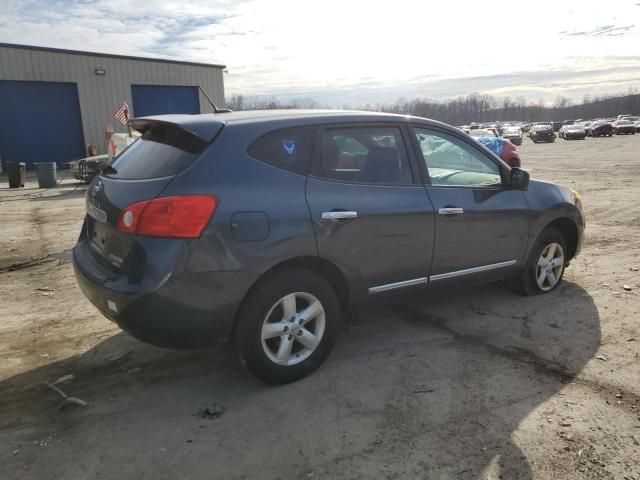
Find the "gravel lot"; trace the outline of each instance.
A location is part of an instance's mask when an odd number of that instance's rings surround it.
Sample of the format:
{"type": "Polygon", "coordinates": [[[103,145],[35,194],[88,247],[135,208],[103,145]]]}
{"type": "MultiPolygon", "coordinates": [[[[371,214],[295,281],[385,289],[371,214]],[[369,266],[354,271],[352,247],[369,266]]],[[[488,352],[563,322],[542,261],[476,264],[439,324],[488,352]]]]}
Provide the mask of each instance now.
{"type": "Polygon", "coordinates": [[[571,186],[583,195],[587,219],[586,246],[567,271],[562,287],[548,295],[524,299],[495,284],[438,296],[415,295],[398,304],[359,312],[350,318],[330,359],[317,373],[302,381],[282,387],[265,386],[238,367],[228,345],[205,351],[170,351],[144,345],[118,330],[88,303],[75,285],[69,254],[80,228],[84,210],[84,187],[66,179],[62,187],[42,192],[31,181],[24,190],[8,190],[5,176],[0,187],[0,320],[0,476],[4,479],[174,478],[273,479],[368,479],[372,478],[411,479],[640,479],[640,135],[534,145],[527,139],[520,149],[524,167],[535,177],[571,186]],[[88,403],[86,407],[69,404],[59,409],[62,399],[43,384],[72,374],[57,386],[88,403]],[[199,415],[207,406],[213,415],[199,415]]]}

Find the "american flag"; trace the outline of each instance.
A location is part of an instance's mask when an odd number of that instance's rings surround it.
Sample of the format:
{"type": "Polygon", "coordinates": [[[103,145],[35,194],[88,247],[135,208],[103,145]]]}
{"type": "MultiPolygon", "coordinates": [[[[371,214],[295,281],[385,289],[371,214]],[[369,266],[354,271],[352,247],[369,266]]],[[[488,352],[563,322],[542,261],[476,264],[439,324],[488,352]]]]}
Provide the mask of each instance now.
{"type": "Polygon", "coordinates": [[[126,124],[129,118],[129,109],[128,104],[124,100],[118,109],[113,115],[114,118],[119,121],[123,124],[126,124]]]}

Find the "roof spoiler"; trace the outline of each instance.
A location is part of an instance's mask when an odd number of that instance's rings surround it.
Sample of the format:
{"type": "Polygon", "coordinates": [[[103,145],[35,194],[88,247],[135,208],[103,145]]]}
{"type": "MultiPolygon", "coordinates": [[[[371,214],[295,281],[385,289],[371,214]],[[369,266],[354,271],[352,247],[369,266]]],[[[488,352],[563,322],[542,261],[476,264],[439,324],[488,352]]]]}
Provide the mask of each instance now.
{"type": "Polygon", "coordinates": [[[208,143],[212,141],[223,127],[225,122],[213,115],[202,115],[175,114],[171,115],[164,115],[135,118],[129,120],[126,125],[142,134],[154,125],[165,125],[180,129],[193,135],[208,143]]]}

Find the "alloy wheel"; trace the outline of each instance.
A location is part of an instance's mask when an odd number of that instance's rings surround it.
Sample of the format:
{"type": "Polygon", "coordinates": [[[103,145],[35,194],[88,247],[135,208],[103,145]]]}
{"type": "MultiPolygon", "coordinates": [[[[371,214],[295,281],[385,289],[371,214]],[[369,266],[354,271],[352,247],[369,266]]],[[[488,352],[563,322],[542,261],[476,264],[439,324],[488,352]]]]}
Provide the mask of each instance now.
{"type": "Polygon", "coordinates": [[[559,281],[562,275],[565,265],[565,261],[563,249],[561,245],[557,243],[550,243],[544,248],[539,257],[536,266],[536,282],[541,291],[549,291],[553,289],[559,281]]]}
{"type": "Polygon", "coordinates": [[[273,362],[279,365],[290,366],[303,362],[315,351],[322,341],[325,329],[325,313],[322,303],[312,294],[305,292],[295,292],[284,296],[273,305],[264,319],[261,334],[262,345],[265,354],[273,362]]]}

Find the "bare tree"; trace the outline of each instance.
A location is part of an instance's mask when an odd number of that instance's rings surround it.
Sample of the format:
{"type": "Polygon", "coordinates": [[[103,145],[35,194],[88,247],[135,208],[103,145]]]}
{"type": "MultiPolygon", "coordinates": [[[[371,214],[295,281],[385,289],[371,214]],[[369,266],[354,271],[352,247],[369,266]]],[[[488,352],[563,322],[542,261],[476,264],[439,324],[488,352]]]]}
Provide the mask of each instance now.
{"type": "MultiPolygon", "coordinates": [[[[393,103],[366,103],[355,107],[360,110],[405,114],[431,118],[455,125],[462,125],[474,122],[513,121],[549,121],[581,118],[585,119],[616,116],[621,113],[640,114],[640,94],[637,89],[630,89],[626,95],[604,97],[585,95],[581,103],[575,104],[565,96],[558,96],[550,107],[541,99],[537,102],[528,103],[525,97],[520,96],[513,100],[509,97],[498,99],[486,94],[474,93],[467,96],[444,101],[425,98],[399,99],[393,103]]],[[[292,99],[287,101],[280,100],[275,97],[246,97],[242,95],[234,95],[227,102],[227,106],[234,110],[261,109],[281,109],[318,108],[322,106],[310,97],[292,99]]],[[[343,105],[342,109],[352,109],[350,105],[343,105]]]]}

